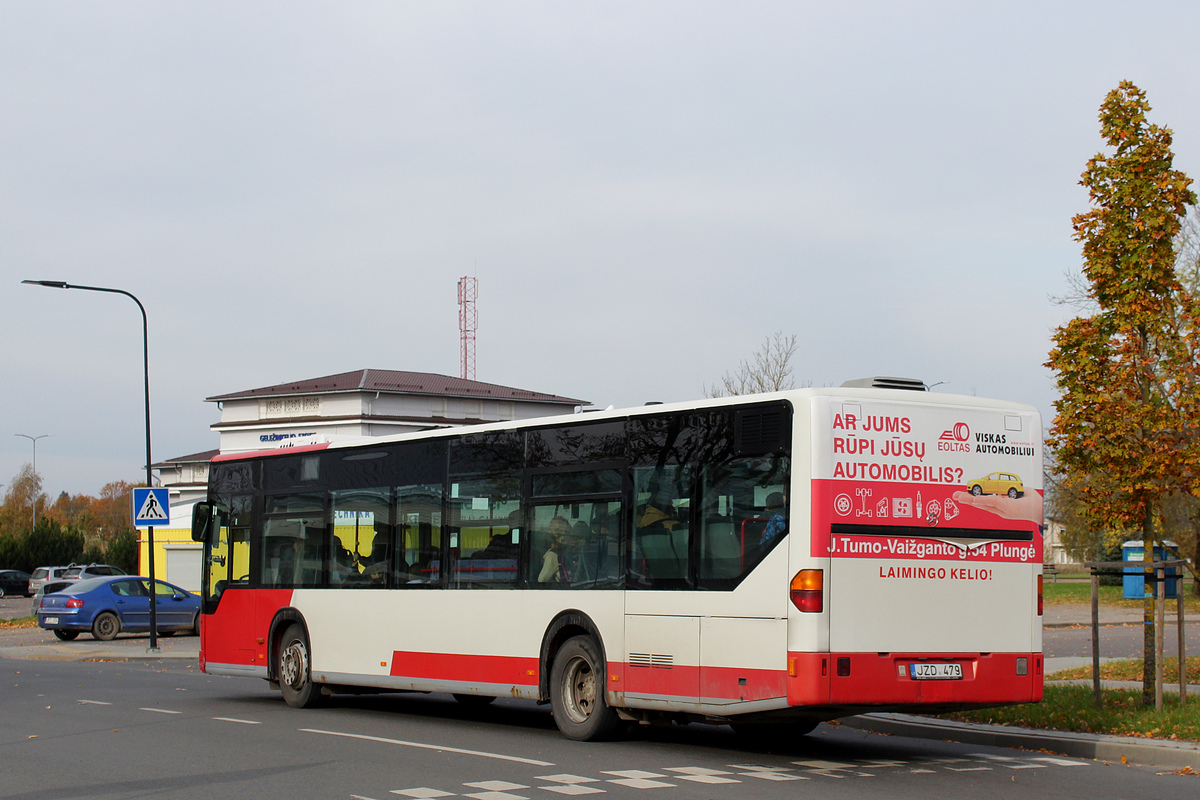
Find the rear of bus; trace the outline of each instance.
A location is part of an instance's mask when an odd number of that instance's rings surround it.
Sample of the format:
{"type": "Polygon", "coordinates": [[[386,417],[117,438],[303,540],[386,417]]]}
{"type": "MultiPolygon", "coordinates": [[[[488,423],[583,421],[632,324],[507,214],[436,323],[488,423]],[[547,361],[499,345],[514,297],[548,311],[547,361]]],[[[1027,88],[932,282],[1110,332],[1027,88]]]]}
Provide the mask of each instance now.
{"type": "Polygon", "coordinates": [[[1037,411],[1028,406],[945,395],[867,389],[816,394],[811,401],[811,537],[792,537],[792,580],[788,630],[789,706],[820,706],[843,713],[885,709],[928,712],[1038,701],[1042,696],[1041,614],[1042,514],[1041,421],[1037,411]]]}

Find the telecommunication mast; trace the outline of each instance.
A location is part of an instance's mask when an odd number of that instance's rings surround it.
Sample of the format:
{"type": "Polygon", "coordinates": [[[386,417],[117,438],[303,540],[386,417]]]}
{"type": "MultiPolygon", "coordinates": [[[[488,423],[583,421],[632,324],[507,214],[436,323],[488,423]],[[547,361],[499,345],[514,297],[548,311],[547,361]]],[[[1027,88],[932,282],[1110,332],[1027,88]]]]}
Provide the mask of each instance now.
{"type": "Polygon", "coordinates": [[[478,318],[476,304],[478,289],[477,277],[463,276],[458,281],[459,324],[461,341],[461,378],[468,380],[476,380],[476,333],[478,318]]]}

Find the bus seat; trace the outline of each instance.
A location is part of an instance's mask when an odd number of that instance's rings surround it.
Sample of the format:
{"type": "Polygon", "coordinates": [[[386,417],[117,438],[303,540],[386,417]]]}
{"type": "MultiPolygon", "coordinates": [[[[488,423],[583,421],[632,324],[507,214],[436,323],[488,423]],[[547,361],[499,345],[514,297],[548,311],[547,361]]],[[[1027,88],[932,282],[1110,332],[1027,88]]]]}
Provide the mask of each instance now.
{"type": "Polygon", "coordinates": [[[640,538],[640,546],[645,560],[648,576],[655,579],[682,578],[686,576],[686,546],[681,553],[676,549],[672,534],[666,531],[643,534],[640,538]]]}
{"type": "Polygon", "coordinates": [[[709,566],[707,574],[712,577],[737,577],[742,572],[742,551],[732,521],[706,524],[704,536],[703,555],[709,566]]]}

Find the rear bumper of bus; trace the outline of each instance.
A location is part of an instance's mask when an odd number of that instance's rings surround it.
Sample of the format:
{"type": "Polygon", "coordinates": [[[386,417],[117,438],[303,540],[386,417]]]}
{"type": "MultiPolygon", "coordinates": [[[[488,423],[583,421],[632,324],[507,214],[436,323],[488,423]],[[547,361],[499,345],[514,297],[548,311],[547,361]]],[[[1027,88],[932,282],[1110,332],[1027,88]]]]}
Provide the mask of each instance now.
{"type": "Polygon", "coordinates": [[[794,652],[788,655],[788,706],[847,707],[948,707],[988,706],[1041,701],[1043,694],[1043,655],[1038,653],[810,653],[794,652]],[[920,672],[954,673],[957,677],[916,678],[920,672]]]}

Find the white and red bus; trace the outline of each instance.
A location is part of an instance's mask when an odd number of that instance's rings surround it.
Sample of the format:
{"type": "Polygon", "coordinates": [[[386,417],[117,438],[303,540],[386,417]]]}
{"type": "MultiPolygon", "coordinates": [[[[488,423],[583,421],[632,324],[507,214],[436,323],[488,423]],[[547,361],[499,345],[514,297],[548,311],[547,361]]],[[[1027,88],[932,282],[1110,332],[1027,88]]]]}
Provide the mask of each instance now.
{"type": "Polygon", "coordinates": [[[446,692],[467,703],[508,696],[548,703],[563,734],[582,740],[612,736],[626,721],[697,720],[727,722],[745,731],[804,734],[820,721],[875,710],[931,712],[1041,700],[1041,424],[1032,406],[921,391],[920,382],[864,383],[484,425],[220,457],[212,465],[208,501],[197,508],[194,538],[205,543],[200,666],[210,674],[260,677],[279,687],[290,706],[307,707],[340,690],[446,692]]]}

